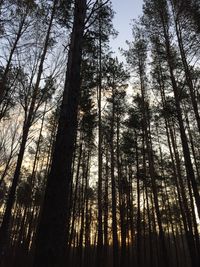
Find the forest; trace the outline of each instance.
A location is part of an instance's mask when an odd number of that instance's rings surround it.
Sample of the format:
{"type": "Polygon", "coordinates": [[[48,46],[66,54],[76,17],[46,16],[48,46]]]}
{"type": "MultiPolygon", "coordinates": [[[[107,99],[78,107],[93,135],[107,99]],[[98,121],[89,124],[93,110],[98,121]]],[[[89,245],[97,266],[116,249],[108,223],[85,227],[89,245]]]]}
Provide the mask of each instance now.
{"type": "Polygon", "coordinates": [[[112,0],[0,0],[0,267],[200,267],[200,261],[200,0],[144,0],[141,15],[129,23],[132,34],[131,40],[124,40],[124,46],[115,54],[109,41],[114,40],[118,33],[113,24],[115,13],[112,0]]]}

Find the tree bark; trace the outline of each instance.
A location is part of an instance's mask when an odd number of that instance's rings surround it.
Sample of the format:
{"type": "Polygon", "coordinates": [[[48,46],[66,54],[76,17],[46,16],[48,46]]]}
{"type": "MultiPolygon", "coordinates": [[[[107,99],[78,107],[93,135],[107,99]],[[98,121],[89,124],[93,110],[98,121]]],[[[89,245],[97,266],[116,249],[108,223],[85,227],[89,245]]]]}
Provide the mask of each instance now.
{"type": "Polygon", "coordinates": [[[86,10],[87,6],[86,0],[75,0],[74,20],[69,53],[66,78],[62,104],[60,114],[57,133],[50,172],[48,176],[44,202],[40,221],[38,226],[35,247],[34,267],[52,267],[61,266],[64,264],[66,245],[66,237],[67,209],[68,205],[67,202],[69,195],[69,187],[72,177],[71,168],[72,164],[77,127],[77,116],[81,82],[80,80],[81,62],[83,41],[83,37],[85,25],[86,10]]]}

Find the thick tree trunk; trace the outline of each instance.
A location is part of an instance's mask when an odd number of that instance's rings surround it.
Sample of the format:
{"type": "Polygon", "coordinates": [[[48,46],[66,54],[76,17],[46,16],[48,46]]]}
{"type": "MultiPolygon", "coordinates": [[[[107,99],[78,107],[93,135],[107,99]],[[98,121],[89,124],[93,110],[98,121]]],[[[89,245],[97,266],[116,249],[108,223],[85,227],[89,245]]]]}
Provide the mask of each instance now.
{"type": "Polygon", "coordinates": [[[67,207],[68,207],[67,203],[69,192],[69,188],[72,178],[71,168],[73,157],[77,126],[77,116],[81,82],[80,79],[81,61],[83,40],[86,12],[86,0],[76,0],[75,2],[74,21],[68,60],[66,79],[57,133],[51,168],[48,178],[43,207],[40,222],[37,229],[36,245],[34,261],[34,266],[37,267],[60,267],[64,262],[64,258],[66,246],[66,239],[67,207]]]}

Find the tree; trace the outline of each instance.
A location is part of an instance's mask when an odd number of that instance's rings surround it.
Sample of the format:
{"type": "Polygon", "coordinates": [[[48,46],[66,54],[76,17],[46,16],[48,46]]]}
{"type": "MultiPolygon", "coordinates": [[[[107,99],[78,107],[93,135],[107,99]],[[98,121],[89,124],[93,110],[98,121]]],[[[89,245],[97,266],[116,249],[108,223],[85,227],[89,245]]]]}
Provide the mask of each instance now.
{"type": "MultiPolygon", "coordinates": [[[[51,30],[54,17],[56,8],[57,0],[54,0],[51,15],[48,27],[47,33],[45,38],[39,65],[35,84],[32,92],[32,96],[30,101],[30,105],[27,107],[25,107],[25,116],[22,134],[22,138],[21,142],[15,170],[12,183],[7,201],[6,205],[6,209],[4,215],[2,224],[0,230],[0,240],[1,248],[0,255],[3,255],[5,250],[8,236],[9,226],[12,209],[15,200],[15,196],[17,185],[19,180],[22,163],[27,141],[30,128],[32,125],[35,118],[35,114],[38,108],[38,103],[37,103],[39,92],[39,87],[43,70],[43,67],[49,43],[50,35],[51,30]]],[[[39,105],[41,104],[40,101],[42,97],[39,96],[39,105]]]]}
{"type": "Polygon", "coordinates": [[[80,92],[80,78],[81,60],[84,30],[85,26],[86,10],[87,8],[85,0],[75,1],[74,20],[69,53],[68,58],[68,62],[66,78],[60,115],[51,168],[47,181],[45,196],[43,207],[40,220],[37,231],[35,255],[34,262],[34,266],[61,266],[64,262],[66,235],[67,203],[69,196],[69,185],[71,181],[71,168],[74,149],[74,145],[76,133],[78,105],[80,92]]]}

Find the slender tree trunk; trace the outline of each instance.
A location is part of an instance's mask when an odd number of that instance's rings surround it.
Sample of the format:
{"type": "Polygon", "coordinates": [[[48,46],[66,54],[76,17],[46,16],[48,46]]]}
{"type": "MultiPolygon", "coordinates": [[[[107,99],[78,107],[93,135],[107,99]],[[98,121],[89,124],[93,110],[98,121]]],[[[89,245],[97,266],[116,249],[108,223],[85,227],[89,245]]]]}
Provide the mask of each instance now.
{"type": "Polygon", "coordinates": [[[180,133],[183,150],[183,152],[185,163],[187,176],[188,178],[191,182],[196,204],[199,217],[200,217],[200,197],[194,172],[189,149],[187,137],[185,130],[184,123],[183,124],[182,111],[180,101],[180,89],[177,85],[177,84],[174,73],[173,60],[170,42],[168,34],[165,24],[163,20],[163,27],[165,42],[167,61],[168,65],[170,74],[170,77],[174,94],[175,103],[180,133]]]}
{"type": "MultiPolygon", "coordinates": [[[[161,163],[162,176],[164,180],[164,184],[165,196],[167,201],[166,202],[166,209],[165,213],[168,214],[169,219],[168,224],[170,223],[171,228],[171,232],[174,244],[175,250],[175,258],[176,266],[179,267],[178,250],[177,246],[177,242],[175,234],[175,232],[172,215],[171,209],[168,192],[167,189],[167,185],[165,175],[164,166],[163,155],[160,140],[158,131],[158,127],[157,130],[157,134],[159,147],[161,163]]],[[[168,225],[168,232],[170,238],[170,230],[168,225]]],[[[163,206],[165,206],[165,201],[163,198],[163,206]]],[[[169,237],[169,245],[171,245],[171,241],[169,237]]]]}
{"type": "Polygon", "coordinates": [[[71,247],[74,234],[74,229],[76,217],[75,215],[76,209],[77,199],[77,195],[79,180],[80,172],[80,168],[82,157],[82,142],[81,142],[79,151],[77,167],[76,177],[75,182],[75,186],[73,194],[74,198],[73,196],[72,214],[71,217],[72,215],[71,230],[69,235],[68,252],[68,256],[70,253],[71,247]]]}
{"type": "MultiPolygon", "coordinates": [[[[140,200],[141,202],[140,193],[140,182],[139,165],[139,159],[138,150],[137,139],[137,135],[136,137],[135,145],[136,147],[136,165],[137,173],[136,171],[137,177],[137,266],[140,267],[141,265],[141,217],[140,200]]],[[[145,234],[144,237],[145,239],[145,234]]]]}
{"type": "Polygon", "coordinates": [[[189,119],[187,113],[186,115],[186,110],[185,113],[185,118],[187,126],[187,129],[189,137],[190,145],[194,161],[194,164],[196,169],[196,173],[199,183],[200,181],[200,175],[198,163],[197,158],[196,152],[195,150],[195,146],[191,130],[189,119]]]}
{"type": "Polygon", "coordinates": [[[155,209],[157,220],[159,231],[159,237],[161,246],[161,250],[163,266],[164,266],[168,267],[169,265],[168,251],[167,251],[163,228],[162,223],[161,214],[158,199],[158,195],[156,181],[156,174],[154,164],[154,160],[151,142],[151,135],[149,132],[148,128],[149,122],[149,118],[148,109],[145,97],[145,84],[144,80],[143,71],[141,67],[139,66],[140,71],[139,76],[140,74],[141,93],[142,99],[142,105],[143,127],[146,145],[149,164],[149,173],[151,180],[152,189],[154,202],[155,206],[155,209]]]}
{"type": "Polygon", "coordinates": [[[133,177],[132,170],[132,166],[128,166],[127,168],[128,168],[127,172],[128,172],[129,187],[128,204],[129,212],[128,216],[130,228],[130,232],[131,238],[130,237],[131,253],[131,264],[135,263],[134,262],[134,239],[135,233],[134,226],[133,203],[133,195],[132,197],[133,191],[132,181],[133,177]]]}
{"type": "Polygon", "coordinates": [[[104,248],[105,266],[107,267],[108,261],[109,244],[108,229],[108,224],[109,206],[108,208],[109,202],[108,188],[109,184],[109,153],[107,148],[106,153],[106,158],[105,175],[105,187],[104,191],[105,196],[104,201],[104,248]]]}
{"type": "Polygon", "coordinates": [[[99,77],[97,93],[98,97],[98,149],[98,229],[97,250],[97,267],[101,267],[103,263],[103,231],[102,212],[102,208],[103,210],[102,203],[102,163],[103,159],[102,150],[102,110],[101,112],[102,106],[102,41],[101,37],[102,33],[101,24],[101,20],[102,19],[98,18],[99,28],[99,63],[98,61],[99,67],[99,74],[98,72],[99,77]]]}
{"type": "MultiPolygon", "coordinates": [[[[181,165],[175,140],[173,131],[169,121],[169,119],[165,118],[165,126],[167,137],[168,145],[170,153],[171,160],[173,168],[173,173],[178,196],[178,201],[182,217],[184,228],[186,234],[186,238],[190,255],[191,260],[193,265],[196,266],[196,262],[195,245],[193,236],[192,223],[187,199],[184,185],[181,170],[181,165]],[[173,147],[173,152],[172,150],[173,147]]],[[[162,70],[160,63],[158,61],[159,73],[159,77],[158,82],[160,89],[161,96],[163,108],[166,109],[166,105],[165,86],[163,82],[164,81],[163,77],[162,70]]],[[[170,123],[173,124],[173,122],[170,123]]],[[[183,244],[184,246],[184,241],[183,244]]]]}
{"type": "Polygon", "coordinates": [[[26,20],[27,14],[25,14],[20,22],[17,34],[15,40],[11,49],[10,52],[6,66],[2,77],[0,81],[0,103],[1,103],[6,93],[6,86],[7,78],[10,68],[12,62],[13,56],[15,52],[19,41],[22,35],[23,28],[26,20]]]}
{"type": "Polygon", "coordinates": [[[13,203],[14,205],[16,189],[18,184],[20,173],[21,168],[27,141],[30,128],[32,124],[34,117],[34,110],[40,82],[43,70],[43,66],[48,47],[50,35],[50,33],[52,26],[54,15],[55,13],[57,0],[55,0],[53,6],[51,17],[47,33],[45,40],[43,51],[40,62],[36,83],[34,87],[32,98],[28,114],[28,116],[24,123],[21,144],[18,156],[16,167],[14,174],[12,183],[8,197],[6,205],[6,209],[4,215],[2,224],[0,230],[0,255],[3,255],[6,248],[7,238],[8,238],[9,224],[12,211],[13,203]]]}
{"type": "Polygon", "coordinates": [[[171,3],[173,8],[173,12],[175,27],[178,43],[180,53],[182,61],[185,74],[186,82],[189,89],[189,91],[193,108],[199,132],[200,134],[200,117],[197,102],[196,98],[195,93],[194,87],[191,74],[190,67],[189,67],[185,51],[183,41],[181,26],[179,18],[179,15],[175,16],[175,11],[174,9],[175,7],[172,0],[171,1],[171,3]]]}
{"type": "Polygon", "coordinates": [[[197,262],[197,258],[194,239],[193,234],[192,224],[190,211],[188,205],[188,203],[186,195],[183,181],[181,172],[180,161],[176,145],[174,138],[173,132],[170,128],[170,132],[172,143],[173,149],[174,151],[177,168],[177,172],[179,180],[180,187],[183,204],[183,206],[181,202],[180,205],[183,221],[185,231],[188,244],[189,252],[190,250],[191,261],[193,266],[198,266],[197,262]]]}
{"type": "Polygon", "coordinates": [[[116,198],[116,190],[115,165],[114,146],[114,129],[115,111],[114,94],[112,91],[112,111],[111,126],[110,143],[111,163],[111,182],[112,202],[112,231],[113,251],[113,267],[118,267],[119,265],[119,247],[118,240],[117,221],[117,217],[116,198]]]}

